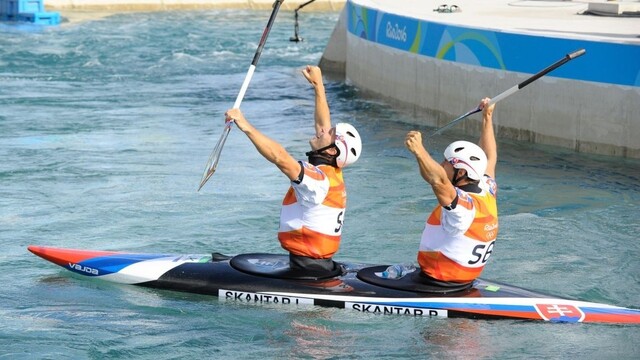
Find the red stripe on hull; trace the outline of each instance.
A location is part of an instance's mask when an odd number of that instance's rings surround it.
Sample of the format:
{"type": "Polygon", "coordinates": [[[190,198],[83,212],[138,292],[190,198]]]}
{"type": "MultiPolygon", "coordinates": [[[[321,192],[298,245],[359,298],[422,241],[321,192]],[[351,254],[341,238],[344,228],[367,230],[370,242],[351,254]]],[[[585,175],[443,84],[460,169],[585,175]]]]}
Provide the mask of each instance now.
{"type": "Polygon", "coordinates": [[[585,318],[582,322],[601,323],[621,323],[636,324],[640,324],[640,313],[636,314],[623,314],[601,313],[586,313],[585,318]]]}
{"type": "Polygon", "coordinates": [[[119,254],[118,252],[104,251],[76,250],[78,249],[65,249],[49,247],[37,246],[32,245],[28,246],[28,250],[34,254],[44,259],[64,267],[68,267],[69,263],[79,263],[85,260],[97,257],[119,254]]]}

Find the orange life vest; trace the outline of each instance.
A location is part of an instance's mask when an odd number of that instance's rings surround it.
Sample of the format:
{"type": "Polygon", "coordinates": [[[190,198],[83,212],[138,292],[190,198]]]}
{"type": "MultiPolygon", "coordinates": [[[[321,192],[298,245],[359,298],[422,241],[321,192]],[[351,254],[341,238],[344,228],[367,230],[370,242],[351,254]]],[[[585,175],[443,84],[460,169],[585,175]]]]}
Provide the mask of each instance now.
{"type": "Polygon", "coordinates": [[[480,185],[482,191],[478,194],[466,192],[457,188],[458,196],[458,202],[456,208],[452,210],[444,210],[442,206],[437,206],[427,220],[420,245],[418,256],[418,261],[423,272],[434,279],[451,282],[469,282],[477,278],[481,273],[493,250],[493,246],[498,234],[498,218],[495,181],[486,175],[480,185]]]}
{"type": "Polygon", "coordinates": [[[282,247],[294,255],[303,256],[319,259],[331,258],[339,249],[342,227],[346,205],[346,191],[341,169],[327,165],[313,166],[303,161],[304,174],[300,184],[293,183],[286,194],[282,204],[278,237],[282,247]]]}

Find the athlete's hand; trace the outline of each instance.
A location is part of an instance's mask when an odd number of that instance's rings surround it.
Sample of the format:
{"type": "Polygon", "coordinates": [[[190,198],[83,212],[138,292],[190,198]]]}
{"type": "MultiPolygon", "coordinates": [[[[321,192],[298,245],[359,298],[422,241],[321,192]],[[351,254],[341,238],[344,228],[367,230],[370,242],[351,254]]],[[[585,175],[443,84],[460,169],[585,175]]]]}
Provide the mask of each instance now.
{"type": "Polygon", "coordinates": [[[492,116],[493,111],[495,107],[495,103],[489,106],[488,105],[490,101],[490,98],[483,98],[478,106],[478,108],[483,110],[483,117],[487,118],[491,118],[492,116]]]}
{"type": "Polygon", "coordinates": [[[405,141],[405,145],[409,151],[415,155],[416,154],[421,151],[425,151],[424,147],[422,143],[422,136],[420,132],[418,131],[410,131],[406,136],[405,141]]]}
{"type": "Polygon", "coordinates": [[[322,74],[321,70],[318,66],[314,66],[308,65],[301,71],[303,75],[312,86],[317,87],[320,85],[323,85],[322,78],[322,74]]]}
{"type": "Polygon", "coordinates": [[[240,130],[244,132],[248,129],[250,125],[244,116],[240,109],[229,109],[225,114],[225,123],[229,121],[235,122],[235,123],[240,130]]]}

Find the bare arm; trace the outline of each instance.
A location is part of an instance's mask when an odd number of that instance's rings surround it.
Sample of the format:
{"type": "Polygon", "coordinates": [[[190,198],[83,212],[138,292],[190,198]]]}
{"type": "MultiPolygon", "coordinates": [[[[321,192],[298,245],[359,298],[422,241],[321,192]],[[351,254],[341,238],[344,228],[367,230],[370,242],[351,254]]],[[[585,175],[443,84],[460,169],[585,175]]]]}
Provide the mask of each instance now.
{"type": "Polygon", "coordinates": [[[430,184],[441,206],[447,206],[452,203],[456,196],[456,190],[449,180],[446,173],[445,169],[431,157],[423,146],[421,133],[417,131],[410,131],[407,135],[405,141],[406,147],[415,155],[421,175],[425,181],[430,184]]]}
{"type": "Polygon", "coordinates": [[[225,115],[227,121],[233,120],[239,129],[246,134],[249,139],[254,145],[260,154],[266,159],[277,166],[283,174],[284,174],[292,181],[298,179],[301,169],[300,163],[291,156],[280,144],[263,134],[250,124],[239,109],[229,109],[225,115]]]}
{"type": "Polygon", "coordinates": [[[320,136],[323,132],[328,132],[331,127],[330,111],[326,97],[325,90],[323,82],[321,69],[318,67],[309,65],[301,72],[304,76],[313,87],[315,94],[315,111],[314,116],[316,136],[320,136]]]}
{"type": "Polygon", "coordinates": [[[492,116],[495,106],[495,104],[488,106],[490,98],[486,98],[481,101],[480,106],[483,110],[483,122],[481,132],[481,136],[479,141],[479,145],[484,151],[487,156],[488,163],[487,164],[486,174],[495,179],[495,173],[497,161],[497,146],[493,127],[492,116]]]}

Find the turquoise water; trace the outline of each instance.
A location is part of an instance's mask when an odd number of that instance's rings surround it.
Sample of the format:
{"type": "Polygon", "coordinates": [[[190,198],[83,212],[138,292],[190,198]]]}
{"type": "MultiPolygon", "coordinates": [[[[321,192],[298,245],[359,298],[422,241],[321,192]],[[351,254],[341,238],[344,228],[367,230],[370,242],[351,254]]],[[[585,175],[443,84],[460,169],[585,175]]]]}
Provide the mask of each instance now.
{"type": "MultiPolygon", "coordinates": [[[[218,302],[217,298],[112,284],[83,278],[29,254],[28,244],[138,252],[203,253],[282,252],[275,237],[281,199],[288,185],[283,175],[259,156],[247,139],[236,128],[231,132],[215,175],[200,193],[196,191],[207,157],[223,129],[223,112],[233,104],[269,15],[263,11],[209,11],[115,15],[99,20],[44,28],[0,26],[0,299],[0,358],[56,359],[305,358],[405,358],[426,359],[563,358],[634,358],[640,337],[638,326],[542,323],[378,316],[328,308],[261,306],[218,302]]],[[[500,140],[498,172],[501,231],[493,256],[482,277],[561,296],[637,308],[640,304],[640,250],[638,217],[640,165],[637,161],[575,154],[570,151],[500,140]]],[[[404,136],[417,120],[403,111],[364,97],[346,83],[331,81],[326,86],[334,120],[355,123],[365,140],[363,158],[345,171],[350,203],[338,259],[374,263],[414,260],[424,220],[435,200],[403,145],[404,136]]],[[[293,12],[280,13],[242,105],[247,118],[294,154],[302,156],[311,133],[313,94],[299,71],[305,64],[317,64],[339,14],[335,13],[302,13],[301,22],[302,43],[292,43],[293,12]]],[[[456,135],[453,130],[434,139],[429,148],[436,157],[456,135]]]]}

